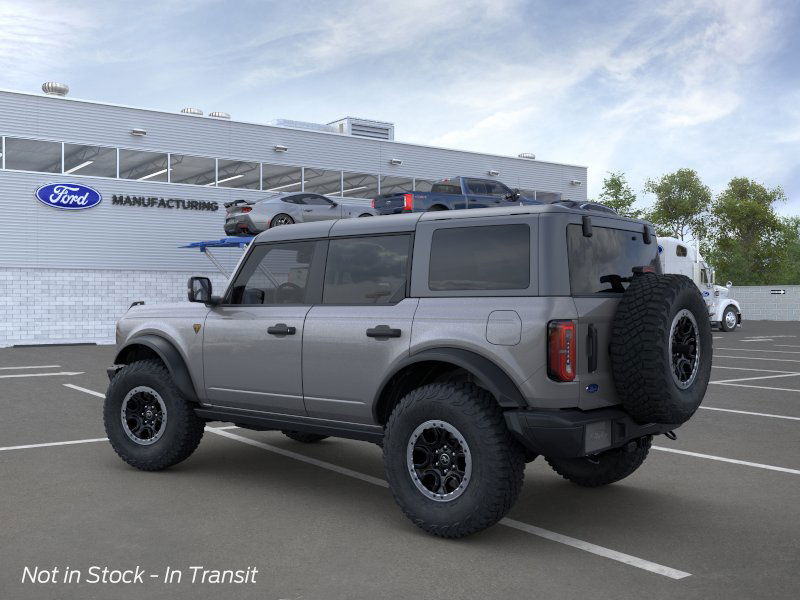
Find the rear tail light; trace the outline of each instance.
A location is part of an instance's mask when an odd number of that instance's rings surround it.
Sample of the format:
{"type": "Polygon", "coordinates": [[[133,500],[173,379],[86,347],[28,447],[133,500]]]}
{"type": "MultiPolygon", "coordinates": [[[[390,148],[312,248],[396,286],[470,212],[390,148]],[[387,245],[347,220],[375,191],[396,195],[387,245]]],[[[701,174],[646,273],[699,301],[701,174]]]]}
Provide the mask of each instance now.
{"type": "Polygon", "coordinates": [[[375,203],[376,205],[376,201],[377,200],[373,199],[371,201],[371,206],[374,210],[376,208],[375,203]]]}
{"type": "Polygon", "coordinates": [[[413,211],[413,194],[408,193],[410,194],[404,194],[403,197],[404,201],[404,205],[403,210],[409,212],[413,211]]]}
{"type": "Polygon", "coordinates": [[[549,321],[548,328],[548,374],[551,379],[563,382],[573,381],[575,377],[576,358],[575,325],[572,321],[566,320],[549,321]]]}
{"type": "Polygon", "coordinates": [[[242,213],[247,213],[251,212],[252,208],[253,207],[243,207],[241,210],[242,213]]]}

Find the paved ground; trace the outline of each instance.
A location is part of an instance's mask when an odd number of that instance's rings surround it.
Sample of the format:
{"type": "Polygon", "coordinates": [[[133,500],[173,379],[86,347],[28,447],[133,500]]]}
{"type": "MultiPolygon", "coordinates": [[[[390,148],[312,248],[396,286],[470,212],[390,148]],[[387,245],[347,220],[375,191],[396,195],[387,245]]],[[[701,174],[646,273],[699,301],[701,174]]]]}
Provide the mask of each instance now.
{"type": "Polygon", "coordinates": [[[365,443],[331,439],[312,446],[295,443],[274,432],[259,433],[230,428],[208,432],[197,452],[183,464],[163,473],[141,473],[124,465],[102,439],[101,396],[107,384],[103,368],[111,359],[113,348],[90,346],[0,349],[0,599],[151,598],[532,598],[798,598],[800,575],[800,323],[751,322],[733,334],[715,333],[715,368],[704,406],[673,442],[661,437],[644,466],[630,478],[604,489],[586,490],[561,480],[540,459],[528,466],[522,497],[503,524],[461,541],[445,541],[424,535],[402,516],[384,486],[379,448],[365,443]],[[190,584],[190,566],[224,569],[259,568],[255,584],[190,584]],[[25,567],[53,568],[82,570],[84,584],[21,583],[25,567]],[[92,566],[148,570],[143,584],[86,584],[92,566]],[[183,571],[183,582],[169,585],[148,577],[170,568],[183,571]],[[68,445],[37,445],[83,439],[68,445]]]}

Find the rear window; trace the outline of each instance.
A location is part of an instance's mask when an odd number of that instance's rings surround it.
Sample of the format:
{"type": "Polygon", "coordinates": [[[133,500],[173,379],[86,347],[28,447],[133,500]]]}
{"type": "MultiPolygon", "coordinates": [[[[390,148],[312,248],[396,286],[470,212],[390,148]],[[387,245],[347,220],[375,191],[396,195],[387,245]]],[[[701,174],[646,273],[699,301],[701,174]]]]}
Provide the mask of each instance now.
{"type": "Polygon", "coordinates": [[[450,194],[455,194],[459,195],[462,193],[460,184],[457,182],[439,182],[434,184],[431,189],[431,193],[450,194]]]}
{"type": "Polygon", "coordinates": [[[530,229],[527,224],[480,226],[457,228],[444,228],[436,230],[432,237],[429,271],[429,289],[433,291],[472,290],[514,290],[527,289],[530,285],[530,229]]]}
{"type": "Polygon", "coordinates": [[[645,244],[643,240],[643,234],[637,232],[593,226],[591,237],[584,237],[581,225],[572,224],[567,226],[567,234],[571,291],[573,295],[584,295],[600,293],[621,293],[625,291],[635,266],[653,266],[657,272],[661,273],[657,255],[657,243],[645,244]]]}

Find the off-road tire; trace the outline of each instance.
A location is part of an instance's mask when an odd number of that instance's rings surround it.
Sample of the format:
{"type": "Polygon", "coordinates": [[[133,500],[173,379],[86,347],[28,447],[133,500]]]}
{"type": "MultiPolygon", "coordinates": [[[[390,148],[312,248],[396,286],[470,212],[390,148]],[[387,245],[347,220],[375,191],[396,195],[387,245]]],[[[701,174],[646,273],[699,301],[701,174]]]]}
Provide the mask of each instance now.
{"type": "Polygon", "coordinates": [[[158,471],[174,465],[188,458],[197,447],[204,433],[205,421],[196,416],[192,404],[185,399],[174,383],[166,367],[158,360],[141,360],[129,364],[116,373],[109,385],[104,403],[104,424],[107,436],[115,452],[130,465],[143,471],[158,471]],[[147,386],[158,392],[166,406],[167,418],[163,435],[154,443],[146,446],[140,445],[129,439],[123,428],[121,417],[122,402],[129,391],[138,386],[147,386]]]}
{"type": "Polygon", "coordinates": [[[400,400],[392,412],[387,424],[383,447],[385,470],[395,500],[409,519],[426,532],[445,538],[459,538],[487,528],[501,519],[514,504],[522,487],[525,466],[522,448],[507,429],[502,412],[491,394],[469,382],[444,382],[422,386],[412,391],[400,400]],[[412,481],[407,462],[407,448],[413,431],[428,420],[443,420],[458,430],[469,447],[472,463],[472,474],[461,495],[447,502],[436,501],[425,496],[412,481]]]}
{"type": "Polygon", "coordinates": [[[646,436],[630,442],[623,447],[609,450],[593,456],[577,458],[554,458],[546,457],[546,461],[553,469],[557,473],[567,480],[583,487],[598,487],[614,483],[631,475],[643,462],[647,456],[651,446],[652,436],[646,436]]]}
{"type": "Polygon", "coordinates": [[[738,323],[731,327],[727,326],[727,318],[726,318],[729,313],[733,313],[735,318],[737,313],[735,309],[731,304],[725,308],[722,315],[722,319],[720,322],[720,329],[724,332],[730,332],[735,330],[738,325],[738,323]]]}
{"type": "Polygon", "coordinates": [[[612,372],[617,393],[626,411],[639,423],[682,424],[694,414],[703,399],[710,377],[712,357],[712,335],[706,305],[698,289],[688,277],[674,274],[662,275],[648,273],[635,276],[622,297],[613,321],[610,349],[612,372]],[[696,323],[695,347],[697,348],[698,362],[696,373],[682,390],[673,379],[673,358],[670,353],[670,338],[673,319],[684,309],[690,312],[696,323]]]}
{"type": "Polygon", "coordinates": [[[315,443],[324,440],[330,436],[325,435],[310,433],[288,430],[282,430],[282,433],[289,438],[295,441],[305,443],[315,443]]]}

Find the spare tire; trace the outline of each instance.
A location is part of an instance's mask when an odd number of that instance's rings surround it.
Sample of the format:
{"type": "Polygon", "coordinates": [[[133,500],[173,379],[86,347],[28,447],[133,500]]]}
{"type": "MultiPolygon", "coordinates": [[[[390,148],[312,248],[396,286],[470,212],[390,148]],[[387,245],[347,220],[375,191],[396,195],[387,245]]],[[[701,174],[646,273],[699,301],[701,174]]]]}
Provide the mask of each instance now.
{"type": "Polygon", "coordinates": [[[712,360],[712,337],[710,321],[705,303],[696,285],[685,275],[644,273],[635,275],[619,304],[613,323],[610,350],[613,377],[617,393],[626,411],[639,423],[682,424],[692,416],[702,401],[709,382],[712,360]]]}

